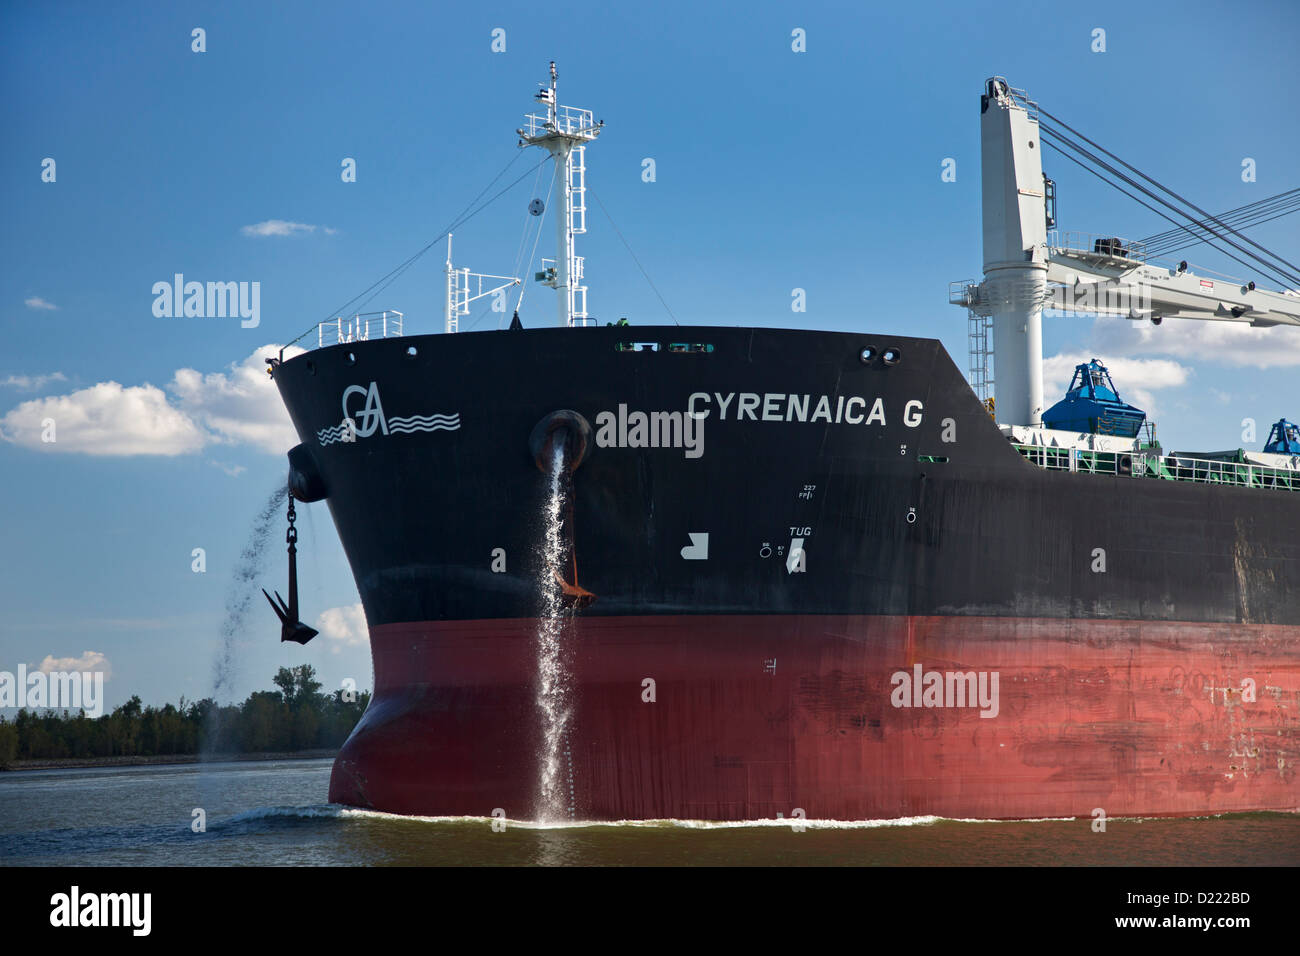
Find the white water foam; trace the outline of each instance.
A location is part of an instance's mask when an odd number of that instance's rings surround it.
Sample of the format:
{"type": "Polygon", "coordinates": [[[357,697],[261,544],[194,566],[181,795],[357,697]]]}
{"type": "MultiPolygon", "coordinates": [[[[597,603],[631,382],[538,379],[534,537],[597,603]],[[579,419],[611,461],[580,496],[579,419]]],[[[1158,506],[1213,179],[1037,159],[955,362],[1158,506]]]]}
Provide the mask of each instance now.
{"type": "MultiPolygon", "coordinates": [[[[731,821],[715,821],[686,819],[620,820],[612,821],[590,820],[536,821],[464,815],[404,815],[331,804],[305,807],[279,807],[261,808],[241,813],[229,822],[241,822],[255,819],[283,816],[371,819],[395,822],[492,825],[504,822],[512,829],[543,830],[603,828],[723,830],[740,829],[781,829],[797,825],[808,829],[845,830],[930,826],[940,823],[972,823],[995,824],[1049,822],[1075,822],[1075,817],[1013,819],[953,818],[931,815],[889,819],[854,820],[765,818],[731,821]]],[[[1133,818],[1124,822],[1143,822],[1144,818],[1133,818]]],[[[1109,818],[1114,823],[1122,818],[1109,818]]]]}
{"type": "Polygon", "coordinates": [[[563,554],[562,539],[565,463],[562,443],[557,442],[552,463],[549,495],[544,514],[545,524],[539,566],[539,588],[541,603],[537,636],[538,680],[536,701],[541,720],[542,746],[539,758],[539,791],[536,812],[539,823],[551,823],[572,819],[574,808],[567,726],[571,713],[569,698],[569,679],[563,655],[564,607],[557,577],[563,554]]]}
{"type": "Polygon", "coordinates": [[[348,816],[350,811],[340,805],[327,804],[323,805],[261,807],[241,812],[228,819],[217,822],[229,825],[265,819],[282,818],[339,818],[348,816]]]}
{"type": "MultiPolygon", "coordinates": [[[[1063,817],[1004,819],[982,818],[952,818],[930,815],[890,819],[856,820],[809,819],[805,820],[764,818],[734,821],[712,821],[687,819],[621,820],[614,821],[574,820],[548,822],[497,818],[475,815],[409,815],[362,809],[335,804],[292,807],[288,806],[258,808],[240,813],[222,823],[243,823],[259,819],[284,818],[368,819],[419,824],[465,824],[488,825],[505,823],[512,829],[551,830],[601,828],[687,829],[700,830],[760,829],[787,828],[795,824],[811,829],[844,830],[931,826],[938,823],[987,824],[1006,824],[1087,821],[1088,817],[1063,817]]],[[[1153,817],[1109,817],[1108,823],[1144,823],[1228,818],[1242,814],[1225,813],[1183,818],[1153,817]]],[[[1290,813],[1294,811],[1273,811],[1273,813],[1290,813]]]]}

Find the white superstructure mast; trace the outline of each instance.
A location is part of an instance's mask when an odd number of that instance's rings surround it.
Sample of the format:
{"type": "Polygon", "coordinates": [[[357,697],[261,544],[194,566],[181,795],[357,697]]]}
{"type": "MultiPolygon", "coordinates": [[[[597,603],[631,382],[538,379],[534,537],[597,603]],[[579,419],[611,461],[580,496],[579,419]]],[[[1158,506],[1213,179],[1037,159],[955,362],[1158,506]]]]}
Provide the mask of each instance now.
{"type": "Polygon", "coordinates": [[[550,86],[541,88],[535,98],[547,108],[546,114],[528,114],[525,126],[517,130],[521,146],[539,146],[548,150],[555,160],[558,203],[556,214],[557,250],[555,260],[542,259],[543,270],[536,278],[557,291],[557,317],[559,326],[566,327],[584,323],[589,318],[586,307],[586,287],[583,283],[583,259],[575,253],[575,235],[585,233],[585,144],[595,140],[604,123],[594,123],[592,111],[559,106],[557,98],[558,74],[553,60],[550,64],[550,86]]]}

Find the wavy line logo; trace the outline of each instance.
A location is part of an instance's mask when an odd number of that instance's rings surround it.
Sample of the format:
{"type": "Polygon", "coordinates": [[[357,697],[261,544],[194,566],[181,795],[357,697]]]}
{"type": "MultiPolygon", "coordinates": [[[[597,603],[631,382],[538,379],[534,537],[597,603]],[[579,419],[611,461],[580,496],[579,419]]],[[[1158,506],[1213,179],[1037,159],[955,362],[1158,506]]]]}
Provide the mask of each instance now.
{"type": "Polygon", "coordinates": [[[368,387],[353,385],[346,388],[342,396],[343,420],[337,425],[317,431],[318,441],[322,446],[340,442],[349,443],[374,435],[377,431],[383,435],[456,430],[460,428],[460,413],[385,417],[377,385],[373,380],[368,387]],[[353,396],[363,396],[364,404],[354,412],[350,403],[353,396]]]}
{"type": "Polygon", "coordinates": [[[449,415],[410,416],[405,418],[395,417],[388,419],[387,425],[390,433],[430,432],[441,430],[457,430],[460,426],[460,417],[458,413],[449,415]]]}
{"type": "Polygon", "coordinates": [[[350,418],[339,425],[317,431],[318,442],[322,445],[327,445],[342,441],[346,442],[355,440],[355,425],[350,418]]]}

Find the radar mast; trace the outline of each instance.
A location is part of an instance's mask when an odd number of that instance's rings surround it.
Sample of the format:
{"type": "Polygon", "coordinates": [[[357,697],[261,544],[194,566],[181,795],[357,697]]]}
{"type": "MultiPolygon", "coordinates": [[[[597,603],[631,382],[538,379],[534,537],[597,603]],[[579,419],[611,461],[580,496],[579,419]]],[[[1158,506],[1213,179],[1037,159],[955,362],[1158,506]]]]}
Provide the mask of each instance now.
{"type": "Polygon", "coordinates": [[[559,105],[557,95],[558,75],[555,62],[550,62],[550,85],[539,90],[534,98],[546,107],[546,114],[527,114],[525,125],[517,130],[521,147],[538,146],[550,151],[556,165],[559,207],[556,211],[557,251],[555,260],[542,259],[543,271],[536,274],[537,280],[557,291],[558,323],[562,328],[586,323],[589,318],[586,307],[586,287],[583,283],[583,259],[575,253],[575,237],[585,232],[585,144],[594,140],[600,132],[604,122],[594,123],[592,111],[559,105]]]}

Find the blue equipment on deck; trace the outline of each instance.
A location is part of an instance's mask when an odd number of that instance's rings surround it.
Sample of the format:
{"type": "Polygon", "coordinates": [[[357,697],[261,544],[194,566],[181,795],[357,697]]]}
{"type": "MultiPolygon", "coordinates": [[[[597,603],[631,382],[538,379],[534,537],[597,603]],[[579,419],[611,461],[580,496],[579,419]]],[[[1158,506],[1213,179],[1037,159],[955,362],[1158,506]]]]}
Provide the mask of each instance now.
{"type": "Polygon", "coordinates": [[[1146,418],[1145,412],[1121,401],[1105,366],[1095,358],[1088,363],[1077,365],[1065,398],[1046,411],[1042,416],[1044,425],[1051,429],[1131,438],[1136,436],[1146,418]]]}
{"type": "Polygon", "coordinates": [[[1287,455],[1300,455],[1300,427],[1283,418],[1273,425],[1268,439],[1263,452],[1287,455]]]}

